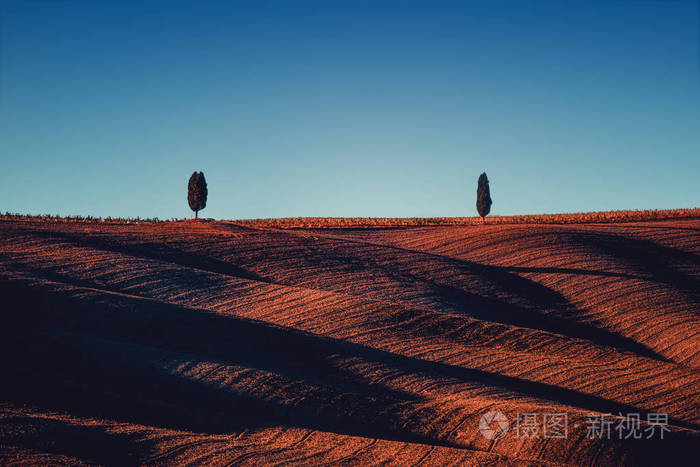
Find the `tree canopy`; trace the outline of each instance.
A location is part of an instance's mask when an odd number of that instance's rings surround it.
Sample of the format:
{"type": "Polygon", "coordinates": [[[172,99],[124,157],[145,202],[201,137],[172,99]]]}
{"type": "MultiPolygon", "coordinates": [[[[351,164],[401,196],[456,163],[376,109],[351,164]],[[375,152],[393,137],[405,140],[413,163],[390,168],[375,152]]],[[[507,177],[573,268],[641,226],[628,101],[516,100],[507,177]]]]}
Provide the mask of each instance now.
{"type": "Polygon", "coordinates": [[[478,180],[477,199],[476,204],[477,210],[479,214],[483,219],[489,214],[491,205],[492,205],[492,200],[490,196],[489,181],[485,172],[480,175],[478,180]]]}
{"type": "Polygon", "coordinates": [[[188,202],[190,207],[195,213],[195,219],[198,219],[198,211],[204,209],[206,206],[207,197],[208,193],[206,181],[203,172],[195,172],[190,177],[188,185],[188,202]]]}

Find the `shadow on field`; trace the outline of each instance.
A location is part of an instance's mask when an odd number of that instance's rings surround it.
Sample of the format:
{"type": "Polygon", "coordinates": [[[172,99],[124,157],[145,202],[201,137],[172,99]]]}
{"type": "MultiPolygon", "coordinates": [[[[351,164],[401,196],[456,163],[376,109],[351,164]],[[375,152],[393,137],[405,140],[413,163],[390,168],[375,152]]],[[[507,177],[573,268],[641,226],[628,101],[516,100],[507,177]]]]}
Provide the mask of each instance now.
{"type": "MultiPolygon", "coordinates": [[[[159,271],[159,278],[189,289],[210,287],[221,283],[212,273],[266,283],[303,287],[316,276],[316,289],[344,293],[348,275],[374,274],[388,279],[397,291],[397,296],[407,295],[436,303],[440,310],[470,316],[481,320],[533,329],[586,340],[601,345],[663,361],[669,360],[645,345],[625,336],[577,319],[574,306],[559,292],[521,276],[517,272],[557,272],[546,268],[518,268],[486,265],[451,257],[394,246],[372,244],[357,240],[328,237],[320,242],[282,232],[273,233],[289,237],[290,241],[247,252],[247,256],[241,260],[245,264],[256,264],[263,261],[275,262],[282,274],[294,273],[281,282],[264,278],[244,267],[215,257],[216,251],[206,255],[187,251],[160,243],[141,243],[122,241],[116,237],[31,230],[31,234],[69,242],[75,245],[178,265],[191,270],[159,271]],[[435,278],[434,270],[450,272],[450,277],[435,278]],[[296,271],[303,271],[303,276],[295,276],[296,271]]],[[[692,285],[693,278],[664,266],[665,262],[655,258],[660,252],[645,244],[655,265],[647,268],[656,272],[656,278],[668,273],[681,284],[692,285]]],[[[633,239],[622,238],[619,252],[640,258],[640,248],[633,239]]],[[[369,283],[359,298],[381,299],[386,286],[376,287],[369,283]]],[[[43,271],[44,277],[54,280],[65,280],[62,276],[43,271]]],[[[616,244],[604,242],[597,233],[593,240],[614,249],[616,244]]],[[[589,235],[582,233],[571,241],[592,241],[589,235]]],[[[627,277],[616,273],[586,271],[591,274],[627,277]]],[[[686,261],[688,254],[667,248],[686,261]]],[[[652,242],[663,254],[671,254],[652,242]]]]}
{"type": "Polygon", "coordinates": [[[648,240],[631,238],[617,235],[597,233],[593,235],[578,233],[572,235],[572,241],[587,244],[605,254],[615,256],[632,265],[641,273],[646,274],[651,280],[669,285],[691,294],[696,300],[700,298],[700,278],[687,271],[697,271],[700,266],[700,255],[667,246],[648,240]]]}
{"type": "MultiPolygon", "coordinates": [[[[439,435],[428,436],[423,428],[435,415],[429,407],[416,412],[410,408],[420,404],[423,397],[370,382],[347,368],[347,362],[367,364],[393,373],[418,374],[449,383],[475,383],[600,412],[642,412],[639,408],[568,389],[484,371],[437,363],[378,350],[373,348],[249,320],[165,304],[157,301],[81,289],[63,290],[19,280],[1,280],[0,291],[7,300],[2,346],[3,366],[10,382],[1,388],[6,400],[46,404],[52,409],[68,409],[77,414],[110,418],[142,424],[213,433],[282,424],[362,436],[453,446],[454,442],[439,435]],[[252,368],[263,373],[251,379],[239,379],[242,374],[250,376],[252,368]]],[[[680,420],[671,421],[678,426],[691,426],[680,420]]]]}
{"type": "Polygon", "coordinates": [[[488,265],[441,255],[394,246],[370,244],[360,241],[344,239],[319,253],[316,258],[307,254],[305,260],[307,268],[316,263],[331,277],[327,271],[361,271],[377,272],[398,285],[400,289],[419,294],[419,298],[427,298],[440,305],[441,309],[487,321],[544,331],[586,340],[622,351],[630,352],[663,361],[668,361],[665,357],[646,346],[625,336],[577,320],[574,306],[560,293],[539,283],[518,275],[514,268],[488,265]],[[440,278],[436,279],[432,271],[439,271],[440,278]]]}
{"type": "Polygon", "coordinates": [[[0,438],[3,445],[8,446],[13,446],[29,450],[74,457],[91,464],[108,465],[139,465],[139,459],[147,457],[149,453],[148,443],[139,443],[140,435],[108,432],[101,426],[76,425],[62,420],[24,415],[12,415],[2,419],[2,434],[0,438]]]}
{"type": "Polygon", "coordinates": [[[83,290],[49,290],[15,281],[0,283],[0,291],[8,300],[2,343],[3,365],[13,377],[1,390],[13,400],[46,404],[55,409],[67,409],[81,415],[103,417],[149,425],[213,433],[282,424],[375,437],[422,442],[422,435],[400,429],[400,404],[418,401],[420,397],[367,382],[342,367],[341,357],[358,357],[342,344],[266,324],[173,306],[150,300],[83,290]],[[198,364],[214,377],[201,373],[188,377],[182,375],[198,364]],[[241,373],[250,378],[251,370],[261,372],[260,376],[236,382],[241,373]],[[247,392],[246,384],[254,384],[253,392],[247,392]],[[18,355],[10,349],[23,349],[18,355]]]}

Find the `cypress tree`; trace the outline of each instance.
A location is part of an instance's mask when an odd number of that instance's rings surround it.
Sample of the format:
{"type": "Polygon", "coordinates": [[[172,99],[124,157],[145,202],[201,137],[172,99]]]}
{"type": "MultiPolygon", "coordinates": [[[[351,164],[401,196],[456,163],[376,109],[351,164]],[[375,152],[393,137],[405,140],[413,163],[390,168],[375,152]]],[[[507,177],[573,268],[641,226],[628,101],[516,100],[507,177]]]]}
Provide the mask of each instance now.
{"type": "Polygon", "coordinates": [[[477,210],[479,214],[482,218],[482,223],[485,223],[485,217],[489,214],[492,203],[490,195],[489,182],[485,172],[480,175],[478,180],[477,199],[476,204],[477,210]]]}
{"type": "Polygon", "coordinates": [[[206,181],[203,172],[195,172],[190,177],[188,185],[188,202],[190,207],[195,213],[195,221],[198,217],[198,211],[204,209],[206,206],[207,197],[208,193],[206,181]]]}

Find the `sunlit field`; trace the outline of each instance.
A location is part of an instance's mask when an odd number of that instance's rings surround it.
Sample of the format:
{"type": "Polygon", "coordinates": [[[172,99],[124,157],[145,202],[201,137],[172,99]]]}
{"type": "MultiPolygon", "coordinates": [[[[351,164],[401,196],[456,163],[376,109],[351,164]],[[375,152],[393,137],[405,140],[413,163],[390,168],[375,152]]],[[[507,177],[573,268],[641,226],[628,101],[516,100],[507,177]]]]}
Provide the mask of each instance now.
{"type": "MultiPolygon", "coordinates": [[[[498,465],[569,464],[653,464],[691,456],[700,441],[700,318],[700,219],[690,219],[698,210],[545,216],[487,219],[487,225],[420,226],[420,219],[376,220],[378,226],[414,225],[391,229],[375,228],[365,219],[321,219],[241,221],[105,222],[95,219],[44,219],[6,216],[0,221],[0,289],[3,298],[0,463],[299,463],[398,463],[498,465]],[[607,418],[611,432],[596,431],[593,424],[607,418]],[[558,415],[557,437],[549,420],[558,415]]],[[[454,223],[479,221],[467,218],[440,220],[454,223]]]]}

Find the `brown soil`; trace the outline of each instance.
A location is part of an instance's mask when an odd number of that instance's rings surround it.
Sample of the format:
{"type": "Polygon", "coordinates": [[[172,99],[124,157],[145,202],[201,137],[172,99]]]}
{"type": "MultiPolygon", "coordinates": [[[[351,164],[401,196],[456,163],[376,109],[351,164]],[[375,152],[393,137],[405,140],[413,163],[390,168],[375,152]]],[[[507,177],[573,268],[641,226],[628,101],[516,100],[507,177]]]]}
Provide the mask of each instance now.
{"type": "Polygon", "coordinates": [[[683,219],[633,223],[553,225],[541,224],[282,230],[268,225],[227,222],[170,222],[132,225],[0,220],[0,292],[3,305],[0,326],[0,350],[3,380],[0,390],[0,464],[225,464],[298,463],[531,465],[535,464],[606,465],[672,464],[696,454],[700,433],[700,219],[683,219]],[[620,439],[613,426],[610,439],[588,437],[587,420],[593,414],[640,414],[642,430],[649,429],[648,414],[668,414],[665,439],[620,439]],[[517,436],[514,420],[517,413],[567,413],[569,433],[562,439],[517,436]],[[508,433],[492,442],[480,434],[479,421],[487,411],[501,411],[511,423],[508,433]]]}

